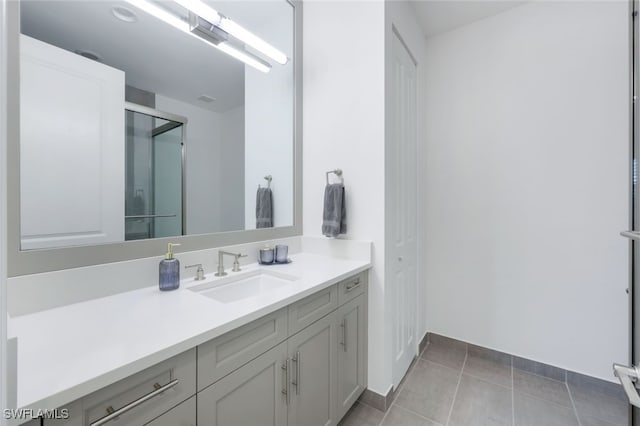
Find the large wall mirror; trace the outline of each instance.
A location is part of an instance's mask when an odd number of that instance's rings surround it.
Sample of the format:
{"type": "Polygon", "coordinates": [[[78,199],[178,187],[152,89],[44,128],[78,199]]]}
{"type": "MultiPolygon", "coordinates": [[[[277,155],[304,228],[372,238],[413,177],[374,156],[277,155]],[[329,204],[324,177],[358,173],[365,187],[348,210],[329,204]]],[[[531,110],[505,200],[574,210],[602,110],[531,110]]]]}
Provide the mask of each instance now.
{"type": "Polygon", "coordinates": [[[9,147],[20,161],[10,165],[10,181],[20,183],[9,191],[10,276],[157,255],[167,240],[182,242],[186,250],[299,234],[301,214],[298,180],[300,176],[300,74],[299,58],[301,5],[287,0],[105,0],[21,0],[11,5],[17,21],[9,52],[18,63],[8,77],[19,82],[11,88],[8,101],[17,142],[9,147]]]}

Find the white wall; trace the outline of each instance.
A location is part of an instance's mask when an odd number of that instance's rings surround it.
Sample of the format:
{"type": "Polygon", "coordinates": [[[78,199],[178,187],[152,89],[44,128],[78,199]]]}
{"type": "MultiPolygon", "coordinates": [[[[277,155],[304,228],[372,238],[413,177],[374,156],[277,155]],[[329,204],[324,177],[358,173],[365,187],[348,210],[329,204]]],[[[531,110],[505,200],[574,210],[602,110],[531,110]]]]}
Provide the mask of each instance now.
{"type": "Polygon", "coordinates": [[[624,291],[628,282],[627,241],[617,235],[628,223],[628,6],[626,2],[534,2],[428,40],[426,102],[427,142],[422,162],[426,228],[426,245],[423,256],[428,284],[426,301],[428,326],[430,331],[612,381],[611,362],[627,362],[627,298],[624,291]]]}
{"type": "MultiPolygon", "coordinates": [[[[245,65],[245,229],[256,229],[256,193],[258,185],[266,186],[267,182],[263,176],[272,175],[273,207],[274,227],[293,225],[293,169],[293,131],[294,115],[293,90],[294,86],[292,60],[283,66],[271,60],[272,68],[269,73],[263,73],[245,65]]],[[[261,25],[255,32],[286,54],[289,58],[293,57],[293,10],[287,2],[256,2],[251,4],[254,17],[269,16],[269,19],[261,19],[261,25]]]]}
{"type": "Polygon", "coordinates": [[[244,204],[245,200],[244,191],[245,172],[244,167],[245,152],[244,133],[244,107],[240,106],[220,114],[221,122],[221,145],[220,158],[225,160],[220,162],[220,171],[222,178],[222,184],[220,190],[220,224],[219,231],[244,230],[245,209],[244,204]]]}
{"type": "Polygon", "coordinates": [[[385,395],[391,382],[390,365],[385,355],[384,252],[384,46],[385,39],[384,3],[380,1],[370,2],[347,1],[335,2],[311,1],[304,4],[303,15],[303,51],[303,123],[303,229],[304,235],[321,235],[322,213],[326,171],[341,167],[345,183],[348,233],[343,238],[373,241],[373,267],[369,275],[369,389],[385,395]]]}
{"type": "Polygon", "coordinates": [[[220,226],[221,207],[220,202],[221,175],[220,160],[221,121],[218,113],[160,95],[156,95],[156,108],[162,111],[169,112],[183,116],[188,119],[186,136],[186,193],[187,207],[186,228],[187,234],[196,234],[217,232],[220,226]]]}

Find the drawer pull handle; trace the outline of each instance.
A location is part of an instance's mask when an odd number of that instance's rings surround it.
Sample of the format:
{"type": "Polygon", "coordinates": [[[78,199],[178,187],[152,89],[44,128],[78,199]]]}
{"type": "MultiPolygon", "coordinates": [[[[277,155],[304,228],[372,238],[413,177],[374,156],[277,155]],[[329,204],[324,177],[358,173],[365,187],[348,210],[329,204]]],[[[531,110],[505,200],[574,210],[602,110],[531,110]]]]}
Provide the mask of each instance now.
{"type": "Polygon", "coordinates": [[[107,412],[111,411],[108,415],[101,418],[90,424],[90,426],[99,426],[103,425],[117,417],[125,413],[160,394],[169,389],[175,386],[179,383],[179,379],[174,379],[165,385],[158,387],[154,385],[155,390],[128,404],[117,410],[113,411],[112,407],[108,407],[107,412]]]}
{"type": "Polygon", "coordinates": [[[342,335],[342,339],[340,343],[342,345],[344,353],[345,352],[347,352],[346,330],[346,324],[347,320],[348,319],[344,318],[340,325],[341,327],[342,335]]]}
{"type": "Polygon", "coordinates": [[[289,359],[287,359],[283,365],[282,364],[281,368],[284,372],[285,376],[284,383],[284,389],[281,390],[282,394],[286,396],[285,397],[286,405],[289,405],[289,390],[288,392],[289,384],[289,359]]]}
{"type": "Polygon", "coordinates": [[[346,292],[349,292],[358,287],[359,287],[360,283],[360,278],[358,278],[352,283],[346,286],[346,292]]]}
{"type": "Polygon", "coordinates": [[[296,363],[296,376],[295,381],[290,382],[296,387],[296,395],[300,395],[300,353],[301,352],[297,351],[295,356],[291,360],[296,363]]]}

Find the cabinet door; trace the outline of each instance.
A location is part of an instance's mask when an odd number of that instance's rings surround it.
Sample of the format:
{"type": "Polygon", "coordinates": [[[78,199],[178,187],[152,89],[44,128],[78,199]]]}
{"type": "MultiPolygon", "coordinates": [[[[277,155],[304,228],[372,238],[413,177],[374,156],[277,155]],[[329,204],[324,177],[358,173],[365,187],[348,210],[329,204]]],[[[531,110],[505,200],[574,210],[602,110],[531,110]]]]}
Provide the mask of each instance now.
{"type": "Polygon", "coordinates": [[[199,392],[197,396],[198,400],[197,414],[198,424],[206,426],[286,426],[287,396],[282,392],[286,390],[286,371],[283,367],[287,366],[285,341],[212,385],[199,392]]]}
{"type": "Polygon", "coordinates": [[[196,426],[196,397],[194,396],[187,400],[150,422],[145,425],[147,426],[196,426]]]}
{"type": "Polygon", "coordinates": [[[219,337],[198,346],[198,390],[204,389],[221,378],[235,370],[247,362],[270,349],[287,338],[287,308],[282,309],[267,315],[239,328],[233,330],[219,337]]]}
{"type": "Polygon", "coordinates": [[[337,411],[340,419],[346,413],[366,387],[366,354],[367,346],[366,341],[367,337],[366,316],[366,293],[361,295],[342,306],[338,311],[339,345],[337,352],[337,406],[337,411]]]}
{"type": "Polygon", "coordinates": [[[290,383],[291,403],[289,407],[289,426],[311,426],[334,425],[337,421],[335,414],[335,404],[336,344],[336,322],[334,314],[330,314],[309,326],[293,336],[288,340],[289,356],[291,363],[290,383]]]}

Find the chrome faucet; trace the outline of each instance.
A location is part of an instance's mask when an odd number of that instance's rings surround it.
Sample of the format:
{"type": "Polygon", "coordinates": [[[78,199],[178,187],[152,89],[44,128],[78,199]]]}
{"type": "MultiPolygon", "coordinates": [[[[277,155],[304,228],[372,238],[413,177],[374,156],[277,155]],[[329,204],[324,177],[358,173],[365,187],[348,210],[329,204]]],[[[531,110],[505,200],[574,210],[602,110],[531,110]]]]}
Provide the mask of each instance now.
{"type": "Polygon", "coordinates": [[[225,255],[234,256],[234,261],[232,271],[237,272],[241,270],[240,268],[239,259],[241,257],[246,257],[246,255],[239,253],[233,253],[219,250],[218,255],[218,260],[217,271],[214,276],[224,276],[228,274],[224,271],[223,256],[225,255]]]}

